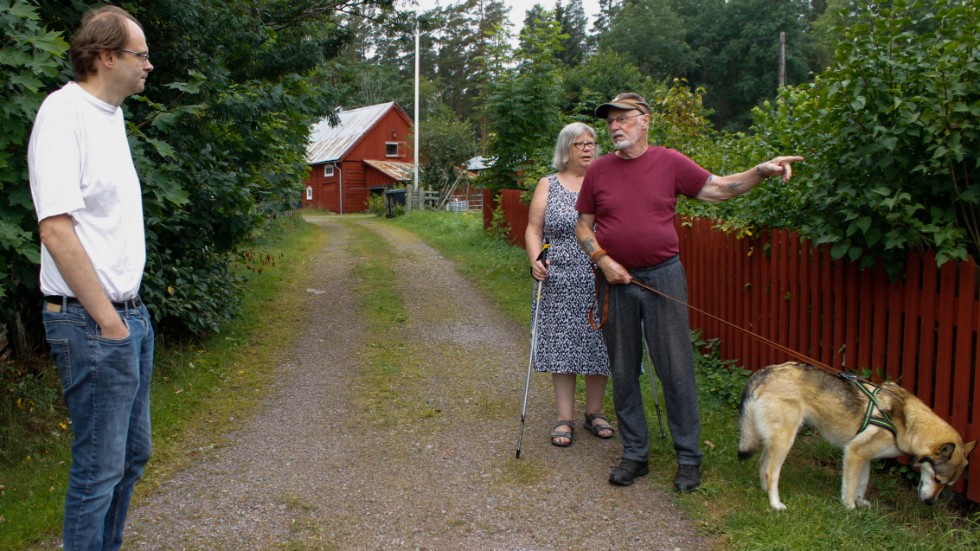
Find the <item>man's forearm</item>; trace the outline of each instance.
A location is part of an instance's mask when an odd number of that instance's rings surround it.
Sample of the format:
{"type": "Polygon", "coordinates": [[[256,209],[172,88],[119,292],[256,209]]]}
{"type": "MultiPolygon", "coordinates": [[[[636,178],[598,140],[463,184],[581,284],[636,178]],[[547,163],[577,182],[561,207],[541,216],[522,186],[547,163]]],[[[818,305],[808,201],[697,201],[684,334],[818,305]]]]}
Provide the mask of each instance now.
{"type": "Polygon", "coordinates": [[[593,229],[594,221],[594,215],[592,216],[579,213],[576,222],[575,232],[576,238],[581,249],[590,257],[601,248],[597,242],[595,233],[593,229]]]}
{"type": "Polygon", "coordinates": [[[119,331],[122,322],[101,285],[88,255],[76,234],[70,216],[63,215],[44,219],[39,226],[41,239],[65,281],[74,293],[77,299],[103,330],[119,331]]]}

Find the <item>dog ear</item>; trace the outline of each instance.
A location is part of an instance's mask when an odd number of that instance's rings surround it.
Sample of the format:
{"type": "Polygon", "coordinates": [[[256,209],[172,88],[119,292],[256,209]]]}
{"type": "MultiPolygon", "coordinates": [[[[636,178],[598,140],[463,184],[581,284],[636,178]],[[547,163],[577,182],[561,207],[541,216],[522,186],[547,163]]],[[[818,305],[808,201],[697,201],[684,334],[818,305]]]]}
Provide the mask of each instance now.
{"type": "Polygon", "coordinates": [[[974,450],[977,444],[977,440],[964,444],[964,456],[969,457],[969,456],[974,450]]]}
{"type": "Polygon", "coordinates": [[[955,449],[955,443],[947,443],[938,447],[934,450],[933,455],[937,458],[940,463],[945,463],[949,461],[955,449]]]}

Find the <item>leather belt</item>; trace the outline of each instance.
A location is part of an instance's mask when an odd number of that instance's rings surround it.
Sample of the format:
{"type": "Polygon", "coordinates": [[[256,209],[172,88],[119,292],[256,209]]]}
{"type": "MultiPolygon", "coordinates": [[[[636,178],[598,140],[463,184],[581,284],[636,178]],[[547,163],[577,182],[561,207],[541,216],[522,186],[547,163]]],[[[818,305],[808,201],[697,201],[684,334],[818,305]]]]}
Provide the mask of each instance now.
{"type": "MultiPolygon", "coordinates": [[[[46,296],[45,300],[49,305],[54,306],[62,307],[63,305],[68,306],[82,306],[81,302],[76,297],[52,296],[46,296]]],[[[122,302],[112,302],[113,307],[118,310],[133,309],[137,309],[143,306],[142,299],[138,296],[122,302]]]]}

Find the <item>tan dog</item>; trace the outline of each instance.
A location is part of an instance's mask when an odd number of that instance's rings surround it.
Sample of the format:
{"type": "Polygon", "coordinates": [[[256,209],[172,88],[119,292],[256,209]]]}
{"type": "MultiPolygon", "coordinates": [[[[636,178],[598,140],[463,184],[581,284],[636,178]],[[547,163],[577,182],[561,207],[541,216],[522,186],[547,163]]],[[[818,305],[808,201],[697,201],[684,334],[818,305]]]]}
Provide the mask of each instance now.
{"type": "Polygon", "coordinates": [[[844,506],[850,509],[870,504],[864,498],[868,483],[871,460],[908,454],[920,471],[919,498],[930,506],[942,489],[954,483],[963,473],[977,442],[963,443],[960,435],[919,399],[897,384],[884,382],[876,392],[874,385],[864,384],[864,391],[854,382],[809,365],[791,362],[762,368],[750,377],[743,392],[740,414],[739,459],[747,459],[763,446],[759,470],[762,488],[768,492],[770,506],[779,511],[787,508],[779,499],[778,485],[781,468],[801,426],[805,424],[814,428],[828,441],[843,449],[843,475],[841,495],[844,506]],[[878,406],[869,408],[869,393],[873,394],[878,406]]]}

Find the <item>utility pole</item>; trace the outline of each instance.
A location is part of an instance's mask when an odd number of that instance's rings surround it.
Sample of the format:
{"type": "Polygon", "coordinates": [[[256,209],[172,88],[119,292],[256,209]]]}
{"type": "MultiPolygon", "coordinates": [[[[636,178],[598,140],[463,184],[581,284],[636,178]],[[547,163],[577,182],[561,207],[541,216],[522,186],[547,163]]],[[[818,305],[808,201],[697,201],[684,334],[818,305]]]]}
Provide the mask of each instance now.
{"type": "Polygon", "coordinates": [[[419,72],[420,62],[419,58],[420,46],[419,22],[416,18],[415,33],[415,71],[414,94],[414,167],[413,190],[417,192],[419,181],[419,136],[420,130],[419,111],[419,72]]]}
{"type": "Polygon", "coordinates": [[[781,89],[786,86],[786,63],[785,56],[786,34],[783,30],[779,35],[780,50],[779,65],[779,88],[781,89]]]}

